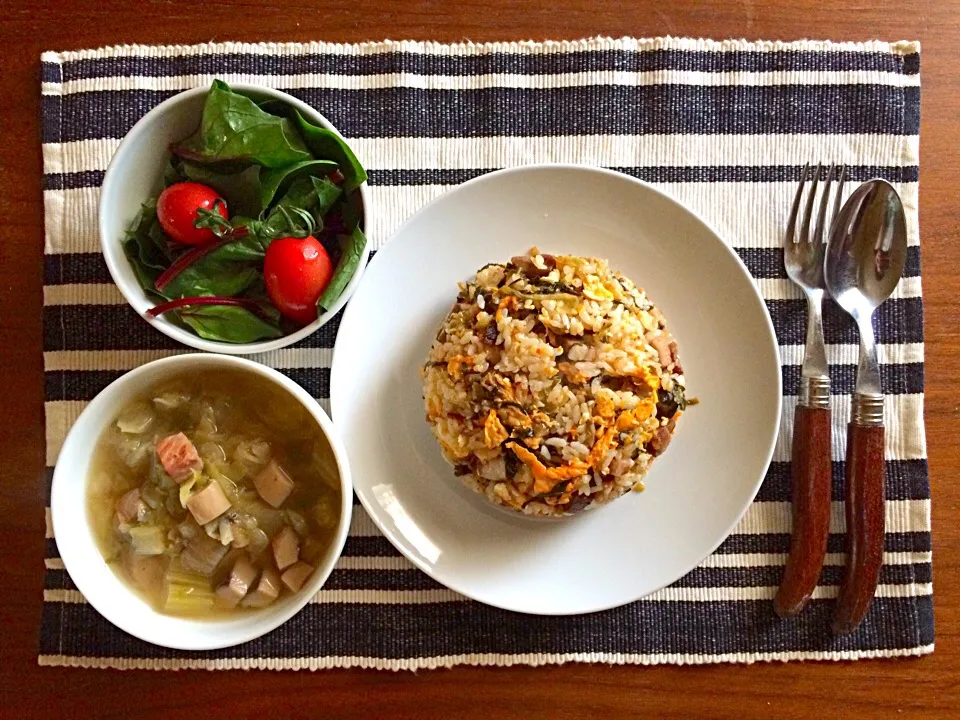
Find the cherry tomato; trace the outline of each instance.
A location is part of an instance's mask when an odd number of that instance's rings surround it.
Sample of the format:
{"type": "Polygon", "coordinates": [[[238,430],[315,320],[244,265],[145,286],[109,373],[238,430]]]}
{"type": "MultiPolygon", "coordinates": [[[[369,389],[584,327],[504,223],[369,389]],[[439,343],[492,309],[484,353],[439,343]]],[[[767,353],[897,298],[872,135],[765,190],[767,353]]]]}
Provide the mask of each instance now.
{"type": "Polygon", "coordinates": [[[266,289],[271,301],[284,316],[301,325],[309,324],[318,317],[317,302],[333,275],[333,266],[325,249],[313,236],[302,238],[287,237],[275,240],[267,247],[264,263],[264,273],[266,289]]]}
{"type": "Polygon", "coordinates": [[[202,245],[216,240],[214,233],[208,228],[197,228],[194,224],[198,217],[198,209],[215,210],[226,220],[228,217],[226,204],[216,191],[207,186],[192,182],[182,182],[170,186],[161,193],[157,202],[157,215],[163,230],[176,242],[189,245],[202,245]]]}

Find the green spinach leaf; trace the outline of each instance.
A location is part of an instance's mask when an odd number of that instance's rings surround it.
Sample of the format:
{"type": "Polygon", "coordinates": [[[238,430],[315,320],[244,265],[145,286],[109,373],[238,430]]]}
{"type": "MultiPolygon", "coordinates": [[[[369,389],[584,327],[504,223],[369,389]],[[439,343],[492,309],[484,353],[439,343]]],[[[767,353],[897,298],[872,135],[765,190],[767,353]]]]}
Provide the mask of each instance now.
{"type": "Polygon", "coordinates": [[[127,238],[135,243],[139,260],[144,266],[162,270],[168,266],[172,259],[172,253],[169,248],[167,238],[159,224],[156,212],[157,203],[154,198],[143,203],[139,213],[127,233],[127,238]]]}
{"type": "Polygon", "coordinates": [[[313,125],[305,120],[296,109],[291,108],[293,118],[308,147],[316,157],[330,159],[336,161],[345,178],[344,189],[347,193],[360,186],[367,178],[367,173],[353,152],[344,140],[338,135],[330,130],[313,125]]]}
{"type": "Polygon", "coordinates": [[[230,247],[233,243],[227,243],[198,259],[178,273],[163,289],[164,295],[171,298],[190,297],[204,295],[227,297],[239,295],[260,277],[260,271],[253,263],[236,261],[237,251],[230,247]]]}
{"type": "Polygon", "coordinates": [[[260,308],[259,316],[269,323],[285,329],[285,322],[280,312],[272,303],[267,293],[263,276],[261,274],[260,278],[245,291],[242,297],[256,302],[260,308]]]}
{"type": "Polygon", "coordinates": [[[202,338],[209,340],[234,343],[247,343],[259,340],[281,337],[284,333],[277,324],[269,322],[243,307],[223,305],[203,305],[188,307],[177,311],[181,320],[188,325],[202,338]]]}
{"type": "Polygon", "coordinates": [[[275,198],[288,188],[293,181],[301,177],[309,176],[313,177],[325,175],[337,169],[337,163],[331,160],[308,160],[280,168],[262,170],[260,176],[261,189],[260,200],[261,209],[268,208],[275,198]]]}
{"type": "Polygon", "coordinates": [[[262,262],[266,250],[273,238],[268,237],[264,231],[264,222],[244,217],[234,217],[232,222],[233,229],[246,228],[247,234],[228,243],[217,249],[218,256],[226,260],[262,262]]]}
{"type": "Polygon", "coordinates": [[[261,204],[261,167],[251,166],[239,172],[220,172],[217,168],[186,161],[182,161],[182,173],[188,180],[206,185],[217,191],[226,201],[228,210],[231,216],[235,215],[255,217],[267,206],[261,204]]]}
{"type": "Polygon", "coordinates": [[[355,193],[350,193],[342,196],[336,206],[331,212],[339,217],[340,230],[330,229],[343,233],[349,234],[354,227],[358,226],[360,217],[356,205],[359,200],[359,196],[355,193]]]}
{"type": "Polygon", "coordinates": [[[312,182],[317,195],[317,204],[313,211],[318,224],[318,229],[323,227],[322,219],[333,207],[342,194],[342,189],[326,177],[321,178],[313,177],[312,182]]]}
{"type": "Polygon", "coordinates": [[[314,207],[317,201],[317,194],[311,177],[300,177],[293,181],[285,193],[268,214],[268,219],[282,213],[281,208],[289,210],[297,209],[309,211],[314,207]]]}
{"type": "Polygon", "coordinates": [[[183,160],[175,155],[171,155],[171,158],[164,171],[164,184],[166,188],[177,183],[186,181],[187,177],[183,173],[183,160]]]}
{"type": "Polygon", "coordinates": [[[293,181],[286,193],[272,208],[258,230],[261,235],[268,237],[270,241],[278,237],[289,236],[304,237],[316,231],[316,223],[310,213],[317,205],[319,198],[312,177],[300,177],[293,181]]]}
{"type": "Polygon", "coordinates": [[[160,270],[143,264],[140,259],[138,246],[136,240],[129,239],[124,242],[123,246],[124,252],[136,277],[138,282],[143,289],[149,293],[155,294],[159,294],[154,285],[161,272],[160,270]]]}
{"type": "Polygon", "coordinates": [[[288,114],[287,104],[281,100],[273,98],[268,98],[257,102],[258,107],[270,114],[281,117],[286,117],[288,114]]]}
{"type": "Polygon", "coordinates": [[[159,295],[154,286],[156,280],[172,261],[172,253],[169,248],[167,236],[163,233],[156,215],[156,200],[151,199],[143,204],[139,213],[127,232],[123,245],[124,252],[139,283],[144,290],[155,295],[159,295]]]}
{"type": "Polygon", "coordinates": [[[185,140],[174,144],[171,149],[174,154],[192,162],[204,164],[241,162],[272,168],[279,168],[312,159],[310,152],[297,129],[290,120],[265,112],[252,99],[234,92],[223,81],[215,80],[205,102],[200,125],[196,132],[185,140]]]}
{"type": "Polygon", "coordinates": [[[346,242],[339,262],[332,278],[317,304],[324,310],[329,310],[336,302],[355,273],[358,266],[366,251],[367,239],[359,227],[355,227],[346,242]]]}

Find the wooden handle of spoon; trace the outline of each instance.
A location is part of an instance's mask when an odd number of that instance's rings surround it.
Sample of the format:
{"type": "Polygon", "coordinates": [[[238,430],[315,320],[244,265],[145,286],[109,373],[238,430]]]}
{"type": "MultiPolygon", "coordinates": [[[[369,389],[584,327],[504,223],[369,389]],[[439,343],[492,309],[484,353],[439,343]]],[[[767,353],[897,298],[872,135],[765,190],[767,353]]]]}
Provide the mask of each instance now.
{"type": "Polygon", "coordinates": [[[848,444],[846,464],[846,503],[847,547],[846,570],[833,616],[832,629],[835,634],[848,634],[857,628],[868,612],[876,590],[883,560],[885,521],[884,488],[884,429],[883,425],[866,427],[852,423],[848,427],[848,444]]]}
{"type": "Polygon", "coordinates": [[[798,405],[796,409],[792,447],[792,503],[793,525],[790,551],[781,583],[774,601],[775,612],[782,618],[794,617],[806,606],[818,582],[827,548],[831,499],[831,410],[824,408],[814,408],[798,405]]]}

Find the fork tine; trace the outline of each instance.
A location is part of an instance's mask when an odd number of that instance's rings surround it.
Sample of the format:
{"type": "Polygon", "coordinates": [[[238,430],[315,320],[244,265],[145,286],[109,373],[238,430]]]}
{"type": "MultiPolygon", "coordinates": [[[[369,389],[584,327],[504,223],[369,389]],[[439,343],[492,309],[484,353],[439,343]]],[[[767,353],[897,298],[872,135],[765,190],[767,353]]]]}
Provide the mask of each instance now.
{"type": "Polygon", "coordinates": [[[795,196],[792,205],[784,240],[784,244],[787,246],[796,242],[795,233],[796,219],[809,169],[809,162],[803,167],[795,196]]]}
{"type": "Polygon", "coordinates": [[[801,227],[799,242],[811,242],[811,237],[809,231],[813,208],[815,198],[821,170],[821,164],[818,164],[813,174],[813,179],[809,195],[807,200],[801,227]]]}
{"type": "Polygon", "coordinates": [[[839,165],[839,173],[838,182],[831,221],[831,225],[838,216],[841,206],[844,183],[845,182],[846,168],[845,164],[839,165]]]}
{"type": "Polygon", "coordinates": [[[810,239],[812,243],[819,244],[825,243],[826,239],[824,231],[829,229],[826,222],[827,211],[830,199],[830,193],[835,167],[832,163],[828,169],[819,206],[814,236],[810,239]]]}

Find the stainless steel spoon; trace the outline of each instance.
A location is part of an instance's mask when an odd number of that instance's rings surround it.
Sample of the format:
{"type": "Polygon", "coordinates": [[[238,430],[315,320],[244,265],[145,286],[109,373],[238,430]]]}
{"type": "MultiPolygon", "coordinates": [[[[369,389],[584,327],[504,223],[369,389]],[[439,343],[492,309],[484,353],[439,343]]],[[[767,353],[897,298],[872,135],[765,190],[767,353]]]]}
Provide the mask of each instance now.
{"type": "Polygon", "coordinates": [[[832,630],[839,635],[853,632],[866,615],[875,593],[882,564],[884,536],[884,446],[883,399],[872,320],[874,310],[892,294],[903,273],[907,247],[905,214],[901,200],[895,189],[886,181],[875,179],[864,183],[852,193],[837,216],[828,243],[824,268],[827,288],[835,300],[857,323],[860,336],[860,355],[848,429],[846,463],[846,498],[847,548],[846,571],[833,617],[832,630]]]}

